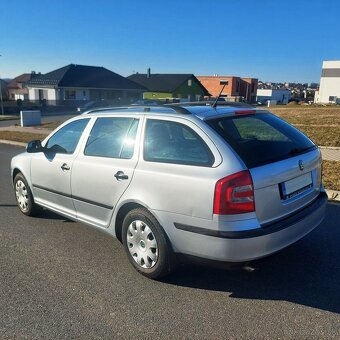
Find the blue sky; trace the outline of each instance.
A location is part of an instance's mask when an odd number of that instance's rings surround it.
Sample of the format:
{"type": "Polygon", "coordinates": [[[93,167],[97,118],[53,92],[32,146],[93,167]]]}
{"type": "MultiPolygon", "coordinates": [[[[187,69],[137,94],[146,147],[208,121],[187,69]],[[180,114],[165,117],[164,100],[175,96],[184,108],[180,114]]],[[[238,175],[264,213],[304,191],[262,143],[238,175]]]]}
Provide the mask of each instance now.
{"type": "Polygon", "coordinates": [[[340,59],[339,26],[340,0],[212,0],[208,1],[194,0],[171,1],[137,0],[116,1],[112,0],[29,0],[0,0],[0,77],[13,77],[33,70],[45,73],[70,63],[101,66],[125,76],[137,71],[145,73],[148,66],[155,73],[193,73],[197,75],[227,75],[250,76],[266,81],[288,81],[319,82],[322,60],[340,59]]]}

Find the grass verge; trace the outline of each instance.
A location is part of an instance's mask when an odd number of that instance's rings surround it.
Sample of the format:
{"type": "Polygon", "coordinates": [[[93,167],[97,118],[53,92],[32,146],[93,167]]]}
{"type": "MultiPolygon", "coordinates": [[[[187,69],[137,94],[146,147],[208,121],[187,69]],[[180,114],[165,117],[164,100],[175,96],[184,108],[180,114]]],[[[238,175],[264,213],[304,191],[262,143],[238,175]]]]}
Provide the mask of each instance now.
{"type": "Polygon", "coordinates": [[[294,105],[294,106],[289,105],[283,106],[270,107],[269,110],[273,113],[296,127],[304,133],[318,145],[327,146],[340,147],[340,107],[338,106],[323,107],[315,106],[294,105]]]}
{"type": "Polygon", "coordinates": [[[16,116],[0,116],[0,121],[16,120],[20,119],[20,117],[16,116]]]}
{"type": "Polygon", "coordinates": [[[328,161],[324,160],[323,163],[323,183],[325,188],[327,189],[340,191],[340,162],[336,161],[328,161]]]}
{"type": "Polygon", "coordinates": [[[9,131],[0,131],[0,139],[8,140],[13,141],[22,142],[26,143],[32,140],[33,140],[37,139],[42,140],[46,138],[46,134],[30,133],[25,132],[9,131]]]}

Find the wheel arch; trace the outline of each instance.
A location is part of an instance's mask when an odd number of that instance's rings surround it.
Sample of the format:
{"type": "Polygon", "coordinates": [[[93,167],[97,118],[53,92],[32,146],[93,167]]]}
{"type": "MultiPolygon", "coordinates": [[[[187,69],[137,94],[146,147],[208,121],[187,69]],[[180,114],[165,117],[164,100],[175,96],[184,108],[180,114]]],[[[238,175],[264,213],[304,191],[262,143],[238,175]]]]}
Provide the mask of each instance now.
{"type": "Polygon", "coordinates": [[[13,169],[12,178],[12,183],[14,183],[15,176],[19,173],[20,173],[26,178],[22,173],[22,172],[19,168],[15,168],[13,169]]]}
{"type": "Polygon", "coordinates": [[[121,243],[122,241],[122,232],[123,222],[125,217],[130,211],[138,208],[142,208],[148,210],[148,211],[157,221],[161,226],[163,230],[167,237],[168,239],[168,236],[164,228],[155,214],[150,210],[148,206],[146,206],[139,202],[134,201],[130,201],[130,202],[123,203],[119,208],[115,216],[114,222],[114,228],[116,237],[121,243]]]}

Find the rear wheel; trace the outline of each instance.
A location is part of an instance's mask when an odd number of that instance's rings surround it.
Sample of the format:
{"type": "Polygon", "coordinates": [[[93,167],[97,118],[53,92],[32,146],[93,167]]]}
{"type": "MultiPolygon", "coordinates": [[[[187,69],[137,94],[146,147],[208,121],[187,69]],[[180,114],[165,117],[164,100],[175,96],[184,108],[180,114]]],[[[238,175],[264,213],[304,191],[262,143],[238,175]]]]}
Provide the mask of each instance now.
{"type": "Polygon", "coordinates": [[[149,211],[143,208],[138,208],[129,212],[126,216],[123,223],[122,234],[123,243],[129,259],[132,264],[140,273],[149,278],[156,279],[163,277],[171,272],[173,268],[173,254],[165,233],[159,223],[149,211]]]}
{"type": "Polygon", "coordinates": [[[39,206],[35,204],[32,193],[28,184],[24,176],[20,173],[19,173],[15,176],[14,181],[14,187],[17,204],[19,208],[22,213],[28,216],[34,216],[39,213],[41,209],[40,208],[39,206]]]}

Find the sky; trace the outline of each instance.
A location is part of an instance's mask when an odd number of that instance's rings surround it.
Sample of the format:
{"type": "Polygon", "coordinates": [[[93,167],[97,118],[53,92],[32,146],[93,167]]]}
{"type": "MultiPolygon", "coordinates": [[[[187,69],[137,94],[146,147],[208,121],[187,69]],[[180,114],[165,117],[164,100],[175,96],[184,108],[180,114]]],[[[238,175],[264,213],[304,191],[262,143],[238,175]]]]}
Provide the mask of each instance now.
{"type": "Polygon", "coordinates": [[[0,78],[10,78],[32,71],[46,73],[71,63],[105,67],[124,76],[137,72],[144,73],[149,66],[152,73],[192,73],[196,75],[230,75],[258,78],[263,81],[282,82],[319,82],[323,60],[340,60],[340,54],[340,0],[212,0],[208,1],[196,0],[127,0],[123,1],[107,0],[15,0],[0,0],[0,78]]]}

